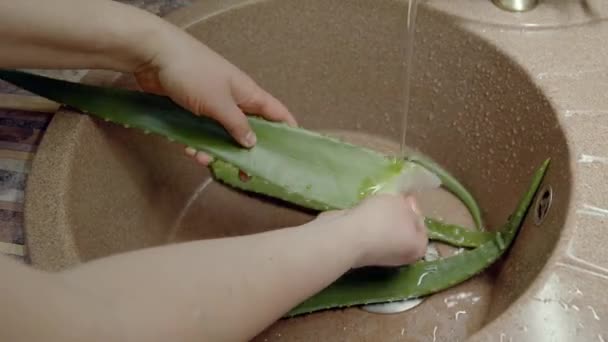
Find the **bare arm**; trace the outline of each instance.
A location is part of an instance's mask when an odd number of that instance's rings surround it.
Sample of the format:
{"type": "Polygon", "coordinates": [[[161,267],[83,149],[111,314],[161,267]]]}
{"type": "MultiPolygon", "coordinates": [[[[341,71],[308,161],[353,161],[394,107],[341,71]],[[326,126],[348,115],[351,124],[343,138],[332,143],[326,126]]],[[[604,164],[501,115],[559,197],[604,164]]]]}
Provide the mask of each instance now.
{"type": "Polygon", "coordinates": [[[363,250],[362,241],[357,241],[349,226],[327,222],[294,228],[288,228],[272,232],[226,239],[192,242],[119,256],[83,266],[65,274],[66,279],[87,289],[107,293],[117,304],[117,313],[126,324],[126,334],[135,341],[245,341],[250,339],[300,302],[326,286],[358,262],[363,250]]]}
{"type": "MultiPolygon", "coordinates": [[[[246,147],[252,147],[256,142],[256,138],[247,121],[244,111],[261,116],[273,121],[281,121],[295,125],[295,119],[284,105],[260,87],[249,77],[236,67],[184,31],[148,12],[110,0],[1,0],[0,5],[0,68],[66,68],[105,69],[134,74],[143,90],[167,95],[179,104],[196,114],[209,116],[220,122],[236,140],[246,147]]],[[[203,164],[208,164],[209,157],[200,153],[195,157],[203,164]]],[[[193,157],[196,151],[188,151],[193,157]]]]}
{"type": "Polygon", "coordinates": [[[5,0],[0,3],[0,60],[0,67],[9,68],[95,68],[129,72],[136,70],[153,57],[154,49],[148,46],[151,37],[165,25],[161,19],[129,6],[114,1],[46,0],[5,0]]]}
{"type": "Polygon", "coordinates": [[[111,341],[120,341],[124,330],[120,326],[120,322],[113,314],[117,311],[111,307],[112,302],[87,290],[83,291],[65,281],[58,275],[41,272],[30,268],[11,260],[5,256],[0,256],[0,269],[2,276],[0,283],[0,341],[30,342],[45,341],[63,341],[67,342],[86,341],[98,342],[111,341]]]}
{"type": "MultiPolygon", "coordinates": [[[[370,265],[398,265],[412,262],[423,255],[426,244],[425,230],[408,203],[398,196],[383,196],[370,199],[357,208],[321,217],[307,225],[240,237],[191,242],[137,251],[94,261],[58,274],[36,273],[23,267],[12,269],[13,276],[4,285],[9,291],[0,291],[0,301],[19,309],[26,320],[14,317],[15,324],[27,323],[42,328],[29,331],[28,338],[18,339],[20,330],[12,330],[13,324],[0,330],[0,340],[25,341],[46,341],[55,336],[62,341],[98,340],[159,341],[240,341],[249,340],[302,301],[325,287],[351,268],[370,265]]],[[[7,319],[11,323],[11,314],[0,308],[0,321],[7,319]]]]}
{"type": "MultiPolygon", "coordinates": [[[[116,256],[85,264],[73,270],[55,274],[36,271],[0,258],[0,267],[5,275],[0,285],[0,320],[4,325],[0,330],[0,341],[122,341],[155,341],[246,340],[258,333],[292,307],[330,283],[350,268],[367,265],[397,265],[410,262],[422,255],[426,242],[425,230],[409,205],[400,197],[383,196],[371,199],[358,208],[324,217],[304,226],[237,238],[193,242],[144,250],[116,256]]],[[[234,66],[182,31],[142,11],[106,0],[2,0],[0,6],[0,67],[41,68],[101,68],[134,73],[145,90],[164,93],[196,114],[211,116],[219,121],[246,147],[256,141],[242,111],[259,114],[271,120],[295,123],[287,109],[234,66]]],[[[205,165],[209,158],[199,153],[196,158],[205,165]]]]}

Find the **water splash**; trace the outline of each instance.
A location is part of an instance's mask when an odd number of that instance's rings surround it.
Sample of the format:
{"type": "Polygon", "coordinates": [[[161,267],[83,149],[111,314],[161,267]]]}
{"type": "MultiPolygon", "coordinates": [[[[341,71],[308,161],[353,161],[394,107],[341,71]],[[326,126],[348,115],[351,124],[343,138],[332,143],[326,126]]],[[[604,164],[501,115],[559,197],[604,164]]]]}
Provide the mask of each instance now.
{"type": "Polygon", "coordinates": [[[597,163],[601,164],[608,165],[608,157],[590,155],[586,154],[581,154],[578,160],[576,161],[579,163],[597,163]]]}
{"type": "Polygon", "coordinates": [[[583,215],[594,216],[603,218],[608,217],[608,209],[606,209],[591,205],[587,204],[583,204],[582,208],[577,210],[577,213],[583,215]]]}
{"type": "Polygon", "coordinates": [[[188,199],[185,205],[179,213],[175,221],[170,229],[169,238],[168,236],[168,241],[173,242],[177,235],[178,230],[182,222],[186,215],[189,211],[190,207],[194,204],[199,197],[203,191],[205,191],[208,186],[213,183],[213,178],[210,177],[200,184],[188,199]]]}
{"type": "Polygon", "coordinates": [[[588,305],[587,306],[587,307],[591,312],[592,313],[595,320],[599,321],[600,319],[600,318],[595,310],[592,306],[588,305]]]}
{"type": "Polygon", "coordinates": [[[419,279],[418,278],[417,286],[420,286],[422,284],[423,280],[428,274],[433,273],[432,271],[429,271],[425,272],[421,275],[419,279]]]}
{"type": "Polygon", "coordinates": [[[460,315],[463,315],[467,313],[466,311],[462,310],[458,311],[455,314],[455,320],[458,320],[460,315]]]}
{"type": "Polygon", "coordinates": [[[392,314],[404,312],[413,308],[420,304],[425,300],[422,298],[416,298],[414,299],[410,299],[391,302],[388,303],[370,304],[363,306],[362,309],[367,312],[379,314],[392,314]]]}
{"type": "MultiPolygon", "coordinates": [[[[451,295],[444,298],[444,302],[447,307],[450,308],[458,304],[458,302],[465,299],[469,298],[474,294],[471,292],[462,292],[455,295],[451,295]]],[[[479,300],[480,297],[475,297],[479,300]]]]}

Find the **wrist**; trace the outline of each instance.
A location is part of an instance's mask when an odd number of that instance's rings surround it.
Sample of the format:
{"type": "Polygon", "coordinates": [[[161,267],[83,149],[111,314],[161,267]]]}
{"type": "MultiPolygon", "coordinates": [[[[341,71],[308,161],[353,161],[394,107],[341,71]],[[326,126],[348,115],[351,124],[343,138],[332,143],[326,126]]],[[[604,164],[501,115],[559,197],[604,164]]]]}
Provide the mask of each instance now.
{"type": "Polygon", "coordinates": [[[373,239],[370,235],[370,230],[365,227],[359,222],[350,219],[349,215],[345,215],[335,220],[339,221],[339,225],[336,230],[337,230],[339,237],[338,246],[346,246],[349,252],[350,260],[350,268],[357,268],[367,266],[367,260],[371,246],[370,241],[373,239]]]}
{"type": "Polygon", "coordinates": [[[152,62],[160,52],[162,47],[161,41],[158,37],[165,36],[164,32],[168,30],[169,24],[161,18],[143,10],[127,5],[118,3],[115,5],[123,7],[121,12],[116,19],[111,21],[117,25],[111,26],[107,39],[103,53],[107,54],[110,58],[107,65],[103,67],[120,72],[135,72],[152,62]]]}

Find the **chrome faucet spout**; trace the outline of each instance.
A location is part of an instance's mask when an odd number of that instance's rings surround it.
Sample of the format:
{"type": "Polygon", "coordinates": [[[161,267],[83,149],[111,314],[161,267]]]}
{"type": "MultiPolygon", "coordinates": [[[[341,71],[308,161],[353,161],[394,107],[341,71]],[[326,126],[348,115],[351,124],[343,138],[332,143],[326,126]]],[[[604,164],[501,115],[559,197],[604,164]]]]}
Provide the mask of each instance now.
{"type": "Polygon", "coordinates": [[[494,4],[500,8],[508,11],[517,12],[523,12],[528,11],[534,8],[538,5],[539,0],[492,0],[494,4]]]}

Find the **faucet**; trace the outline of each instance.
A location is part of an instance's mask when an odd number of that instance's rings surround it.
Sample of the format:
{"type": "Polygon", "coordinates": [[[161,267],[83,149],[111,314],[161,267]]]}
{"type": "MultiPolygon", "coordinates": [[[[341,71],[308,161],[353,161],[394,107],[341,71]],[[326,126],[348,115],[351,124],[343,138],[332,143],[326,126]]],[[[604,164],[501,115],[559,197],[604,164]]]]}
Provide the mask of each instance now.
{"type": "Polygon", "coordinates": [[[508,11],[517,12],[523,12],[528,11],[536,7],[539,1],[537,0],[492,0],[493,3],[500,8],[508,11]]]}

